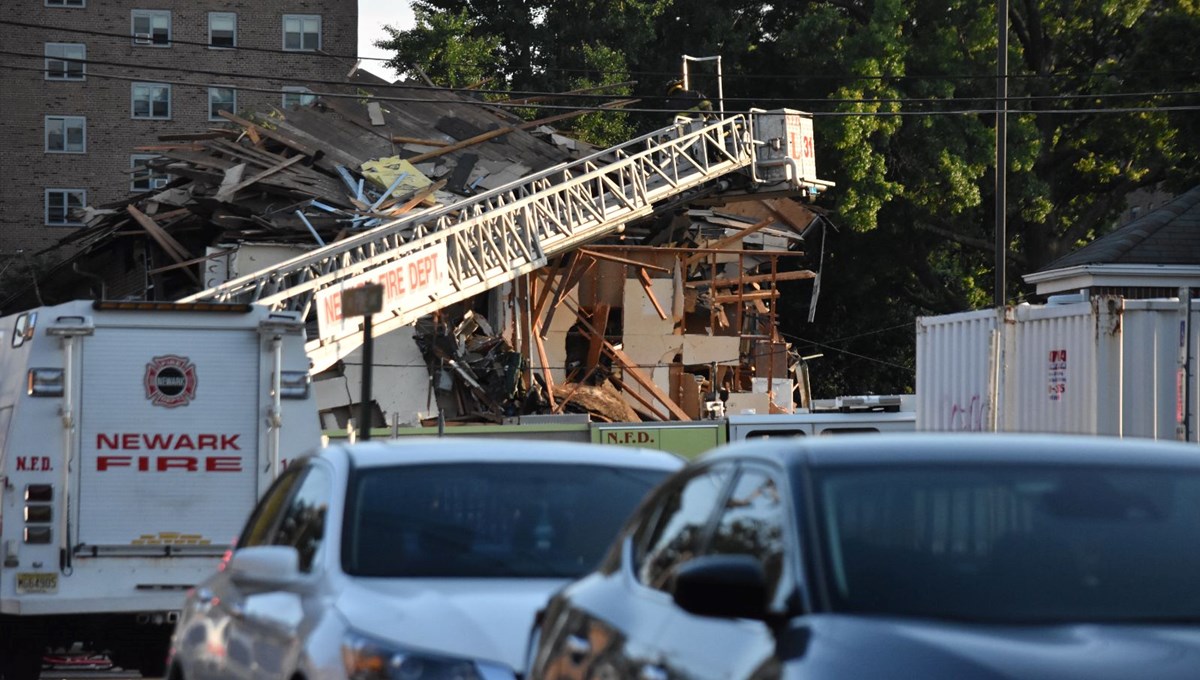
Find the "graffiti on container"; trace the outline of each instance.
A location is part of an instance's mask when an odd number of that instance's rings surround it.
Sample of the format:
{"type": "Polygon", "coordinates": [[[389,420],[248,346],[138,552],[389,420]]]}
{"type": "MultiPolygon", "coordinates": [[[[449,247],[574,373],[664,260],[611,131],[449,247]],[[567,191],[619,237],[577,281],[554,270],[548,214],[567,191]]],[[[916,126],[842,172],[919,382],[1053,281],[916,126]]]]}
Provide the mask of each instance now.
{"type": "Polygon", "coordinates": [[[1061,400],[1066,391],[1067,351],[1063,349],[1049,350],[1048,365],[1048,396],[1051,401],[1061,400]]]}
{"type": "Polygon", "coordinates": [[[953,403],[950,410],[950,429],[956,431],[984,431],[984,407],[982,398],[977,394],[972,396],[965,406],[957,402],[953,403]]]}

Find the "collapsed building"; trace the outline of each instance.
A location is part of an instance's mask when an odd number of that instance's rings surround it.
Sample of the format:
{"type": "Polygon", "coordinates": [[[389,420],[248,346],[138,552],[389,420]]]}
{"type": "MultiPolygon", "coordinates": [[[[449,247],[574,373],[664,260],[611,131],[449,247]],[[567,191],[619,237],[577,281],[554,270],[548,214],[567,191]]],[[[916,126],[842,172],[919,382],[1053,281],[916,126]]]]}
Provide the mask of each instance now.
{"type": "MultiPolygon", "coordinates": [[[[620,200],[619,227],[601,202],[561,210],[581,221],[608,219],[591,233],[558,223],[568,236],[555,252],[477,227],[483,247],[463,256],[482,271],[475,286],[412,311],[373,340],[373,426],[434,420],[492,422],[527,414],[582,413],[603,421],[694,420],[729,412],[786,413],[809,402],[806,366],[778,330],[784,294],[807,298],[787,308],[815,313],[827,218],[805,200],[825,187],[810,167],[799,171],[787,154],[761,172],[778,177],[715,176],[733,163],[729,130],[667,149],[652,139],[630,149],[596,150],[553,129],[553,123],[594,109],[586,108],[527,123],[492,104],[435,88],[399,87],[357,73],[346,86],[330,87],[303,106],[227,117],[228,125],[152,140],[138,152],[159,154],[138,172],[149,173],[152,189],[119,204],[87,207],[86,226],[63,241],[56,252],[71,254],[3,302],[5,313],[79,297],[151,300],[205,299],[212,291],[279,288],[286,277],[307,282],[305,306],[316,306],[336,267],[355,260],[361,272],[393,246],[425,235],[433,219],[466,221],[557,186],[566,194],[585,194],[593,185],[620,200]],[[631,198],[648,193],[644,175],[619,170],[635,161],[665,179],[669,200],[636,202],[631,198]],[[523,262],[496,275],[489,257],[524,249],[523,262]],[[319,257],[337,244],[347,244],[341,255],[319,257]],[[293,273],[253,279],[272,268],[293,273]],[[506,189],[527,179],[531,188],[506,189]]],[[[358,320],[339,320],[350,328],[335,339],[314,321],[309,334],[326,352],[314,355],[314,382],[326,427],[344,427],[359,414],[364,353],[353,344],[358,320]]],[[[683,120],[676,124],[692,130],[704,122],[683,120]]],[[[614,110],[630,102],[604,103],[614,110]]]]}

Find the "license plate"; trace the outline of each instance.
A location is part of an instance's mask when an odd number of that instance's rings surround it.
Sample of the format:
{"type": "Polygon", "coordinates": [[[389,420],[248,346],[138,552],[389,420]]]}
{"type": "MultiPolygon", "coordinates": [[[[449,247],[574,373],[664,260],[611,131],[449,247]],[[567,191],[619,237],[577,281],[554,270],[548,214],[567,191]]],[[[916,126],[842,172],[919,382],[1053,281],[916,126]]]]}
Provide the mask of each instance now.
{"type": "Polygon", "coordinates": [[[48,573],[18,573],[17,578],[16,593],[21,594],[44,593],[55,593],[57,590],[57,582],[58,574],[53,572],[48,573]]]}

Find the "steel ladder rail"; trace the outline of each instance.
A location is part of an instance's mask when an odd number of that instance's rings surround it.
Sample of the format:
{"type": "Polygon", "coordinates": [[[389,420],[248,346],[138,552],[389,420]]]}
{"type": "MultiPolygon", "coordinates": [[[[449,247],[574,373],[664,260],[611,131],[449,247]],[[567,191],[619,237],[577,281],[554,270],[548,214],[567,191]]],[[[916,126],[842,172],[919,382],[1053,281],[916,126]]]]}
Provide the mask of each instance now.
{"type": "MultiPolygon", "coordinates": [[[[381,334],[411,323],[421,316],[480,293],[543,266],[553,256],[615,231],[628,221],[652,213],[653,205],[754,163],[755,151],[748,118],[736,115],[706,123],[679,123],[572,162],[560,164],[481,194],[397,220],[188,297],[182,301],[228,301],[255,302],[279,309],[299,311],[308,319],[316,291],[443,242],[448,250],[449,285],[411,308],[375,315],[373,330],[381,334]]],[[[315,371],[323,370],[361,345],[361,333],[349,331],[334,339],[311,340],[306,346],[315,371]]]]}

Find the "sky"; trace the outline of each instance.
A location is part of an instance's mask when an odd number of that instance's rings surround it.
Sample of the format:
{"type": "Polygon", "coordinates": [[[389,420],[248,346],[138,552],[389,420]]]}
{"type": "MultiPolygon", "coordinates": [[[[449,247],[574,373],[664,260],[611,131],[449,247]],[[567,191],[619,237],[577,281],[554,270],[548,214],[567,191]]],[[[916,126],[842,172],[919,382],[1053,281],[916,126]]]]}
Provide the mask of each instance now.
{"type": "MultiPolygon", "coordinates": [[[[413,15],[408,3],[404,0],[359,0],[359,19],[358,32],[359,42],[357,50],[359,57],[391,57],[387,51],[374,47],[373,42],[388,37],[382,28],[385,24],[403,28],[410,28],[413,23],[413,15]]],[[[394,71],[384,68],[379,61],[364,60],[361,68],[393,81],[397,76],[394,71]]]]}

